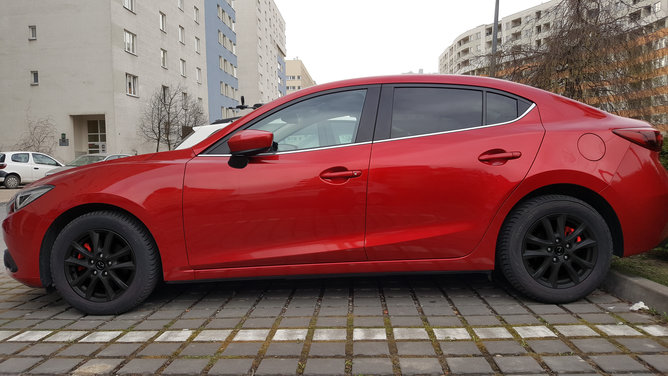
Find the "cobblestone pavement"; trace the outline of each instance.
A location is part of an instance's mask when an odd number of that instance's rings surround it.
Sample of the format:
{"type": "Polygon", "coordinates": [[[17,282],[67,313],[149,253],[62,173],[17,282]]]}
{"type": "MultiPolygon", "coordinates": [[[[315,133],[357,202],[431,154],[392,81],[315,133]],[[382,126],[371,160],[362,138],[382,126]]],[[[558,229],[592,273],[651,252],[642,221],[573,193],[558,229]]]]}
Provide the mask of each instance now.
{"type": "Polygon", "coordinates": [[[630,312],[628,304],[600,291],[577,303],[561,305],[538,304],[512,295],[501,286],[490,283],[484,275],[391,276],[324,279],[305,279],[161,285],[148,301],[132,312],[114,316],[86,316],[68,306],[54,293],[46,294],[43,289],[32,289],[15,282],[6,273],[0,273],[0,373],[49,374],[67,373],[82,374],[252,374],[259,375],[280,374],[335,375],[380,374],[384,375],[445,374],[668,374],[668,326],[650,315],[630,312]]]}

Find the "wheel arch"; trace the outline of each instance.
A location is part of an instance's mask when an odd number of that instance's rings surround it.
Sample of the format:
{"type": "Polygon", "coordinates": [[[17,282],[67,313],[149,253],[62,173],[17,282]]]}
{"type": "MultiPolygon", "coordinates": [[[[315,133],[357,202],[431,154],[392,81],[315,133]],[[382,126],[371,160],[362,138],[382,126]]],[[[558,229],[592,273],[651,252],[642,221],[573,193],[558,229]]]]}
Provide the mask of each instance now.
{"type": "MultiPolygon", "coordinates": [[[[622,257],[624,252],[624,242],[621,224],[615,211],[605,198],[594,191],[583,186],[572,184],[555,184],[544,186],[536,189],[530,192],[517,201],[506,215],[504,222],[511,216],[516,207],[529,200],[539,196],[555,194],[560,195],[567,195],[581,200],[592,206],[603,218],[606,222],[611,232],[613,243],[613,255],[622,257]]],[[[497,240],[501,235],[501,231],[497,235],[497,240]]]]}
{"type": "Polygon", "coordinates": [[[52,289],[53,281],[50,269],[50,260],[53,243],[58,235],[66,225],[76,218],[88,213],[98,211],[110,211],[119,212],[136,220],[148,233],[152,242],[159,254],[158,260],[161,273],[158,274],[162,276],[162,260],[158,246],[153,235],[145,224],[137,217],[130,212],[114,205],[98,203],[89,203],[71,208],[63,213],[54,220],[47,230],[44,236],[40,247],[39,266],[40,279],[44,287],[48,289],[52,289]]]}

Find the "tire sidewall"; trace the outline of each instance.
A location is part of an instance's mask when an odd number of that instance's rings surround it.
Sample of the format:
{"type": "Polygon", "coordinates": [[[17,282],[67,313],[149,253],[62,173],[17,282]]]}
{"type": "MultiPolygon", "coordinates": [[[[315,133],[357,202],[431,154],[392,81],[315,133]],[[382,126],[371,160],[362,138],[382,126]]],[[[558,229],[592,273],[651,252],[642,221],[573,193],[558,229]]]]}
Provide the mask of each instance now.
{"type": "Polygon", "coordinates": [[[20,179],[17,175],[13,174],[6,176],[4,182],[5,187],[9,189],[13,189],[17,188],[20,184],[20,179]],[[8,181],[14,181],[17,183],[13,184],[15,183],[8,184],[8,181]]]}
{"type": "Polygon", "coordinates": [[[152,250],[146,248],[145,240],[141,233],[137,231],[137,227],[125,217],[117,216],[109,212],[99,212],[85,215],[74,220],[63,229],[54,242],[50,262],[52,277],[56,288],[62,297],[73,306],[81,311],[93,314],[105,314],[125,312],[137,305],[147,284],[154,284],[156,281],[151,281],[147,272],[151,267],[151,261],[149,254],[152,250]],[[127,290],[123,292],[120,296],[109,302],[93,302],[82,297],[72,288],[67,280],[64,268],[64,260],[72,242],[77,240],[89,230],[107,230],[112,231],[124,238],[134,253],[135,265],[135,274],[127,290]]]}
{"type": "Polygon", "coordinates": [[[516,226],[510,229],[507,253],[509,261],[507,265],[519,284],[533,297],[545,302],[558,303],[577,300],[587,295],[601,284],[609,269],[613,250],[612,238],[606,222],[593,208],[579,200],[564,199],[547,201],[530,206],[521,211],[522,219],[516,222],[516,226]],[[555,214],[565,214],[575,216],[587,223],[590,230],[596,238],[597,244],[596,262],[589,275],[577,285],[566,288],[554,289],[543,285],[536,281],[529,273],[524,264],[522,256],[524,237],[535,224],[543,218],[555,214]]]}

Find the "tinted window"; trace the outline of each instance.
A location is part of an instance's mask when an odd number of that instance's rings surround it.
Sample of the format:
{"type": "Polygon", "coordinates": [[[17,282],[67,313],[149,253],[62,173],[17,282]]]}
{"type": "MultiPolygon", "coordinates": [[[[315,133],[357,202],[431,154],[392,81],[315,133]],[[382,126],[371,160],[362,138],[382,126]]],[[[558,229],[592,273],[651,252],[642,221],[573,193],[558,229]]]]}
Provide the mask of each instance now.
{"type": "Polygon", "coordinates": [[[16,153],[18,154],[14,154],[10,157],[13,162],[24,163],[28,163],[29,159],[29,157],[28,153],[16,153]]]}
{"type": "Polygon", "coordinates": [[[502,95],[490,92],[487,92],[486,117],[486,124],[496,124],[511,121],[518,117],[518,103],[517,99],[502,95]]]}
{"type": "Polygon", "coordinates": [[[5,154],[0,154],[0,163],[5,162],[5,154]]]}
{"type": "Polygon", "coordinates": [[[403,137],[463,129],[482,125],[482,92],[477,90],[442,88],[395,88],[394,95],[391,134],[391,138],[403,137]]]}
{"type": "Polygon", "coordinates": [[[40,164],[55,166],[59,166],[58,162],[57,162],[53,159],[45,155],[33,153],[33,158],[35,163],[40,164]]]}
{"type": "MultiPolygon", "coordinates": [[[[274,142],[278,144],[277,151],[287,151],[338,145],[353,143],[356,136],[366,95],[366,90],[354,90],[323,95],[302,101],[283,109],[252,125],[249,129],[265,130],[274,133],[274,142]]],[[[225,143],[209,153],[222,154],[229,153],[229,149],[225,143]]]]}

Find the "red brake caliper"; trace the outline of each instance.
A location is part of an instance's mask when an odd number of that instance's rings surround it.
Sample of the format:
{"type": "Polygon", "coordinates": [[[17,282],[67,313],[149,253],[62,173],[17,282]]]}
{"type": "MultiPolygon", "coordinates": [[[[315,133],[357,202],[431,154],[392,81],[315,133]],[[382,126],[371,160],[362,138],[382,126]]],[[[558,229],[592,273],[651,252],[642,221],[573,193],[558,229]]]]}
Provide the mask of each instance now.
{"type": "MultiPolygon", "coordinates": [[[[86,242],[83,246],[84,248],[90,252],[92,252],[91,246],[87,243],[86,242]]],[[[85,257],[79,253],[78,255],[77,253],[77,257],[78,259],[82,259],[85,257]]],[[[77,268],[79,272],[80,271],[84,269],[84,268],[80,266],[77,268]]]]}

